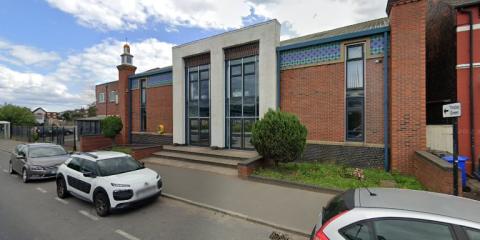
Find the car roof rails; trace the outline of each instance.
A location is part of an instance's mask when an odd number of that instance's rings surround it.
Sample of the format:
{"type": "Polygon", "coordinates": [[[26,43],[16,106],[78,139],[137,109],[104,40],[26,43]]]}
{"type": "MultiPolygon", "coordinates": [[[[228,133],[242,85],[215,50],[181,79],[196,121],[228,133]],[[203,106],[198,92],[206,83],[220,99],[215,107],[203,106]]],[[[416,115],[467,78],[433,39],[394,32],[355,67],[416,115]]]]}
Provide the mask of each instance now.
{"type": "Polygon", "coordinates": [[[94,154],[86,152],[76,152],[73,154],[81,155],[85,155],[93,158],[96,159],[98,158],[98,156],[94,154]]]}

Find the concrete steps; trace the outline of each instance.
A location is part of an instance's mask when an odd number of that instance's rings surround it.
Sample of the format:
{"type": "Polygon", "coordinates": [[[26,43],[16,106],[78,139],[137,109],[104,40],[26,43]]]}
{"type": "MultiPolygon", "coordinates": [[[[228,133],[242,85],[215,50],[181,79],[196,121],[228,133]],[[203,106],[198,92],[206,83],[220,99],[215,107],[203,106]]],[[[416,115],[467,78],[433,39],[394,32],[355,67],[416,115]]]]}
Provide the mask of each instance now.
{"type": "Polygon", "coordinates": [[[198,163],[218,166],[230,168],[237,168],[238,163],[244,161],[259,155],[255,151],[229,150],[213,150],[208,147],[178,146],[164,145],[163,150],[159,152],[153,153],[153,157],[155,157],[150,160],[154,162],[154,158],[163,159],[168,159],[172,160],[198,163]]]}

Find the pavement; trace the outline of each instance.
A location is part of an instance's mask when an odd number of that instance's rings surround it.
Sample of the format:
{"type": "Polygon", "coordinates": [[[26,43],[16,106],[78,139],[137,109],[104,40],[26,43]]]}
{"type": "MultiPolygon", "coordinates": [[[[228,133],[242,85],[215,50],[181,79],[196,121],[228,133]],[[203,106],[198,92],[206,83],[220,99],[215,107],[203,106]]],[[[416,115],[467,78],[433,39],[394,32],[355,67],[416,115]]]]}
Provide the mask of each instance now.
{"type": "MultiPolygon", "coordinates": [[[[268,240],[272,232],[283,232],[271,227],[255,223],[188,204],[168,198],[162,197],[148,204],[124,211],[118,212],[104,218],[97,216],[92,205],[76,198],[58,199],[56,195],[56,186],[53,180],[40,181],[24,184],[19,175],[11,175],[7,172],[8,166],[9,153],[0,150],[0,240],[39,240],[76,239],[131,240],[140,240],[177,239],[181,240],[198,239],[202,240],[223,239],[242,240],[240,239],[268,240]]],[[[292,240],[305,240],[304,237],[288,234],[292,240]]]]}
{"type": "MultiPolygon", "coordinates": [[[[164,181],[164,193],[171,198],[212,210],[218,211],[242,219],[255,223],[260,223],[266,227],[272,227],[303,235],[307,235],[311,232],[313,225],[317,222],[318,216],[322,208],[334,195],[327,193],[322,193],[299,189],[243,180],[232,174],[222,174],[221,170],[201,166],[197,167],[193,164],[183,165],[153,164],[146,159],[146,166],[159,172],[164,181]]],[[[12,149],[18,143],[10,141],[0,140],[0,149],[12,149]]]]}

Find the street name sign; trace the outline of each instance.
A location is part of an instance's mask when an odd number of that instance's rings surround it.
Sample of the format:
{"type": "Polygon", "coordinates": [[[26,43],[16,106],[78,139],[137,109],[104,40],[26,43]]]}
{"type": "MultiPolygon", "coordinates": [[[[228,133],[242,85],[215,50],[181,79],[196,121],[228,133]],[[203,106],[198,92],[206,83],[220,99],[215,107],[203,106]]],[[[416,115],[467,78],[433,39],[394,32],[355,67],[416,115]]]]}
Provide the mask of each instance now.
{"type": "Polygon", "coordinates": [[[461,104],[459,103],[455,103],[451,104],[443,105],[443,117],[445,118],[460,117],[461,115],[461,104]]]}

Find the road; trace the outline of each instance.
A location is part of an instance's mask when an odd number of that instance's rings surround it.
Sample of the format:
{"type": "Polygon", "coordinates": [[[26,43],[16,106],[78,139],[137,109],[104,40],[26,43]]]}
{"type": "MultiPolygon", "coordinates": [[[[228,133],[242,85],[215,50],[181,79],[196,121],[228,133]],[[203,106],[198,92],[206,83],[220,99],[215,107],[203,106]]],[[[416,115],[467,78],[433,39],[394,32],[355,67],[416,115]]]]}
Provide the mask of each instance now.
{"type": "MultiPolygon", "coordinates": [[[[149,204],[125,211],[115,213],[105,218],[98,217],[90,204],[74,198],[68,198],[64,200],[56,198],[55,181],[40,181],[24,184],[21,180],[20,176],[7,174],[9,154],[0,150],[0,240],[22,240],[89,239],[102,239],[106,240],[113,239],[137,240],[152,239],[209,239],[269,239],[269,236],[275,229],[218,213],[174,200],[162,197],[149,204]]],[[[302,239],[294,235],[291,239],[302,239]]]]}

